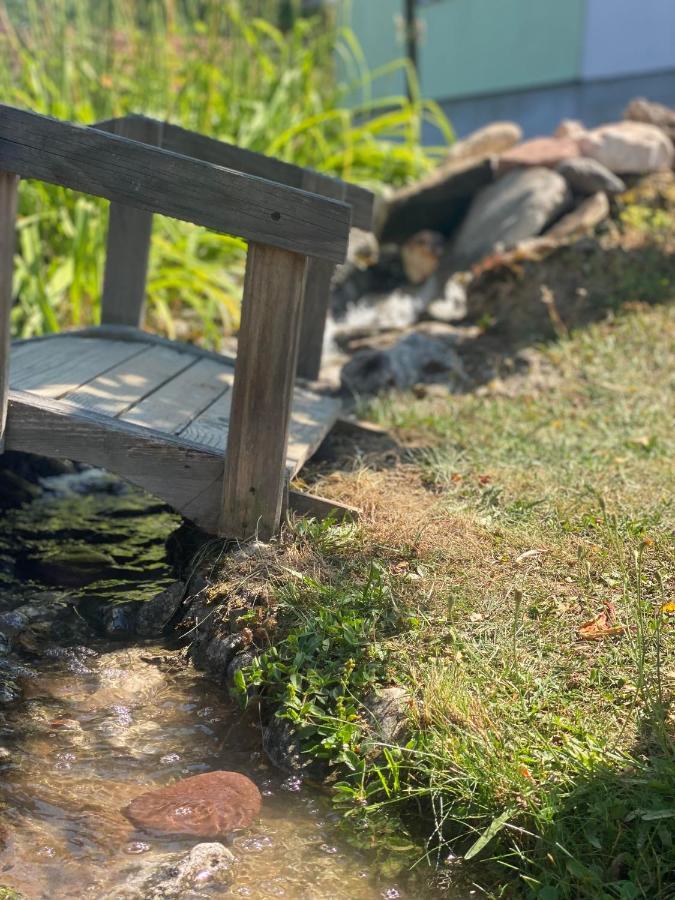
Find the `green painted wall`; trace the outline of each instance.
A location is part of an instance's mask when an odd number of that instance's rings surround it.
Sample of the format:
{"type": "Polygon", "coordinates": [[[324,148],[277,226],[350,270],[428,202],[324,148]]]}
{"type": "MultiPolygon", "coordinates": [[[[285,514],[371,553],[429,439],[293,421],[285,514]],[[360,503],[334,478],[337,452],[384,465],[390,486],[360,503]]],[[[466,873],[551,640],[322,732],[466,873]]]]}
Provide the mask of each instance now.
{"type": "MultiPolygon", "coordinates": [[[[577,79],[580,74],[586,0],[437,0],[426,5],[420,4],[418,15],[424,25],[419,54],[421,83],[424,95],[436,99],[445,99],[559,83],[577,79]]],[[[402,13],[404,0],[352,0],[351,23],[372,67],[400,57],[404,51],[394,25],[394,17],[402,13]]],[[[392,84],[399,93],[404,88],[400,77],[389,82],[389,90],[378,88],[376,96],[392,92],[392,84]]]]}
{"type": "MultiPolygon", "coordinates": [[[[370,71],[404,57],[405,53],[401,38],[397,31],[396,18],[400,17],[403,7],[403,0],[346,0],[343,7],[346,23],[350,25],[361,45],[370,71]]],[[[406,90],[406,82],[403,71],[399,69],[396,73],[378,78],[372,85],[372,97],[377,98],[405,94],[406,90]]]]}
{"type": "Polygon", "coordinates": [[[425,26],[420,55],[422,85],[425,95],[438,99],[501,91],[569,81],[578,77],[582,52],[585,0],[441,0],[420,11],[425,26]]]}

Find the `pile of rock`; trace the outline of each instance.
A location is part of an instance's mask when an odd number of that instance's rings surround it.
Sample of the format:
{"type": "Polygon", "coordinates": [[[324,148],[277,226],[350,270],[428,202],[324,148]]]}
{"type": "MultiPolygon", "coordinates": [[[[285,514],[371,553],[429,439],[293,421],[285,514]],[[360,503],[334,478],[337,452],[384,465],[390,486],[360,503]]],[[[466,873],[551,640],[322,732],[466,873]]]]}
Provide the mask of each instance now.
{"type": "MultiPolygon", "coordinates": [[[[562,121],[554,135],[523,141],[520,127],[510,122],[495,122],[456,143],[440,166],[424,179],[381,198],[376,212],[375,235],[354,234],[348,264],[337,273],[333,291],[331,340],[373,324],[373,319],[399,327],[412,324],[423,314],[446,321],[460,320],[467,312],[462,303],[462,273],[473,269],[487,257],[522,246],[552,248],[591,232],[610,216],[612,196],[621,193],[638,177],[674,167],[675,110],[643,100],[635,100],[626,108],[624,120],[589,130],[577,121],[562,121]]],[[[358,391],[358,379],[350,384],[348,371],[342,385],[358,391]]]]}

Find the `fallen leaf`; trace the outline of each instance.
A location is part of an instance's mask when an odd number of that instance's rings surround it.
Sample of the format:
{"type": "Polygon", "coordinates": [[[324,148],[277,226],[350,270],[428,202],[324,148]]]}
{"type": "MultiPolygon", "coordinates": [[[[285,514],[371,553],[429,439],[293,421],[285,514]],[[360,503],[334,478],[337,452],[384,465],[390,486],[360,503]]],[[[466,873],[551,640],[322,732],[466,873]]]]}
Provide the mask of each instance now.
{"type": "Polygon", "coordinates": [[[483,614],[476,612],[469,614],[469,620],[472,622],[478,622],[483,620],[484,618],[483,614]]]}
{"type": "Polygon", "coordinates": [[[531,558],[551,552],[546,549],[533,549],[524,552],[517,557],[515,561],[516,564],[520,564],[527,559],[531,558]]]}
{"type": "Polygon", "coordinates": [[[617,636],[625,633],[626,627],[622,625],[614,625],[615,617],[615,610],[613,604],[608,602],[605,606],[604,610],[592,619],[582,624],[577,631],[578,640],[587,641],[601,640],[608,637],[617,636]]]}

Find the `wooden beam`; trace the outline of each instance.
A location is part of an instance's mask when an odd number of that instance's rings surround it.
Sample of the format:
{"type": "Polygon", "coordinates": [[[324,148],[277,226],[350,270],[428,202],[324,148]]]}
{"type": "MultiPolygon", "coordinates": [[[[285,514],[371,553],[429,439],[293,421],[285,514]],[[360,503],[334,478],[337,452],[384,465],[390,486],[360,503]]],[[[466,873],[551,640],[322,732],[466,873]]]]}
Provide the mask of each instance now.
{"type": "Polygon", "coordinates": [[[340,522],[358,521],[361,512],[358,508],[333,500],[295,490],[288,490],[288,506],[289,510],[301,516],[313,517],[321,520],[331,517],[340,522]]]}
{"type": "Polygon", "coordinates": [[[221,533],[227,537],[243,540],[256,536],[265,541],[274,534],[280,524],[289,423],[296,366],[299,330],[307,262],[305,256],[255,244],[249,247],[225,466],[221,533]]]}
{"type": "Polygon", "coordinates": [[[13,262],[15,239],[18,181],[18,177],[10,172],[0,171],[0,453],[3,453],[9,386],[10,319],[12,302],[13,262]]]}
{"type": "MultiPolygon", "coordinates": [[[[335,270],[335,264],[327,260],[313,259],[309,261],[303,307],[298,356],[298,377],[313,380],[318,378],[320,370],[326,321],[329,309],[331,281],[335,270]]],[[[326,185],[320,185],[317,174],[306,170],[303,175],[303,188],[313,193],[319,189],[327,190],[326,185]]],[[[336,182],[329,187],[332,192],[329,196],[340,201],[344,198],[347,186],[342,182],[336,182]]]]}
{"type": "Polygon", "coordinates": [[[222,459],[182,440],[80,408],[66,401],[48,399],[20,391],[9,391],[10,414],[6,431],[6,449],[75,460],[106,468],[160,498],[207,531],[215,534],[220,510],[219,499],[223,465],[222,459]]]}
{"type": "MultiPolygon", "coordinates": [[[[144,318],[145,296],[153,217],[151,212],[111,201],[108,228],[105,269],[101,305],[101,323],[105,325],[120,325],[140,327],[144,318]]],[[[139,117],[119,120],[115,126],[115,133],[123,137],[139,141],[150,145],[161,146],[161,123],[139,117]]]]}
{"type": "Polygon", "coordinates": [[[23,177],[34,178],[106,198],[125,205],[193,222],[223,233],[241,236],[247,240],[337,262],[343,261],[347,247],[350,211],[347,205],[299,190],[117,136],[98,129],[79,126],[0,104],[0,168],[17,173],[23,177]]]}
{"type": "MultiPolygon", "coordinates": [[[[200,159],[255,176],[264,178],[296,188],[304,188],[303,178],[311,170],[206,136],[169,123],[161,123],[143,116],[130,115],[125,117],[96,123],[95,127],[103,130],[114,131],[118,123],[128,121],[154,122],[164,128],[163,147],[174,152],[200,159]]],[[[336,185],[343,187],[345,201],[352,206],[352,226],[371,231],[374,199],[373,193],[361,187],[324,174],[312,173],[318,179],[315,192],[331,198],[336,185]]]]}

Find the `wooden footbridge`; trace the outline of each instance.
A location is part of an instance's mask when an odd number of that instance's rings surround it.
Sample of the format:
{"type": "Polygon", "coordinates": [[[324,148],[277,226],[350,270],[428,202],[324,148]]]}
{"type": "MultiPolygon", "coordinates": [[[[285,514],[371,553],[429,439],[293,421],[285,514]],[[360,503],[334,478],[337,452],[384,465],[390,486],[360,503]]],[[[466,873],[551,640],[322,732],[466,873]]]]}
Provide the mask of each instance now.
{"type": "Polygon", "coordinates": [[[318,374],[332,271],[345,257],[350,224],[370,227],[372,195],[358,187],[144,117],[130,116],[85,128],[0,104],[0,447],[64,458],[104,467],[158,496],[207,531],[236,539],[272,536],[287,505],[301,512],[322,513],[330,503],[287,489],[290,481],[339,417],[339,401],[312,390],[311,382],[318,374]],[[10,312],[18,178],[34,178],[109,199],[110,213],[100,327],[10,344],[10,312]],[[153,213],[163,214],[247,239],[248,249],[237,359],[152,335],[141,330],[153,213]]]}

